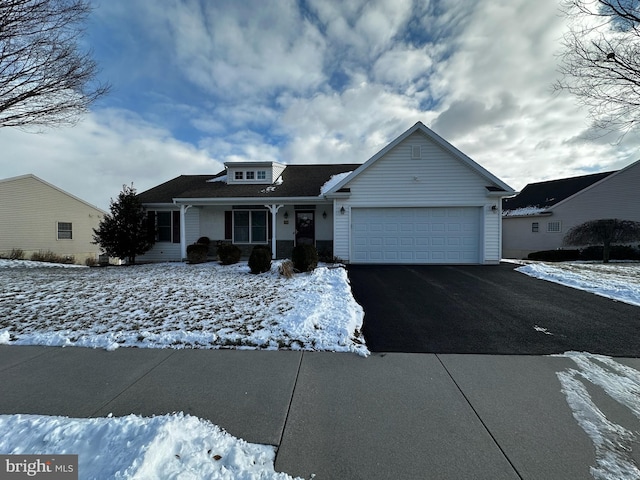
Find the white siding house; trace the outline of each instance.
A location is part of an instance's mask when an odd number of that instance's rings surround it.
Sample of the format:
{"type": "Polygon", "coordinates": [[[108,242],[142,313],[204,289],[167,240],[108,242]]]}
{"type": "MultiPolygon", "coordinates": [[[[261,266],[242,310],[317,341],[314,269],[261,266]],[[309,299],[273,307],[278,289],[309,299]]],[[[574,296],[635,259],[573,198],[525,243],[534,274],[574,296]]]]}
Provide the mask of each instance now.
{"type": "Polygon", "coordinates": [[[505,258],[524,258],[532,252],[562,248],[564,236],[572,227],[591,220],[615,218],[622,220],[640,221],[640,160],[618,171],[608,174],[592,184],[549,206],[521,210],[521,214],[516,210],[514,215],[507,211],[503,219],[504,241],[504,249],[503,253],[505,258]]]}
{"type": "Polygon", "coordinates": [[[501,250],[501,229],[500,212],[501,198],[513,194],[512,189],[419,122],[369,160],[332,189],[327,196],[334,198],[334,249],[336,256],[352,263],[399,263],[490,264],[499,262],[501,250]]]}
{"type": "Polygon", "coordinates": [[[0,222],[2,226],[0,236],[0,255],[7,257],[14,248],[23,250],[27,259],[35,252],[50,251],[62,257],[74,257],[76,263],[84,263],[87,258],[96,259],[99,253],[99,247],[93,244],[93,229],[97,227],[106,212],[31,174],[0,180],[0,222]]]}
{"type": "Polygon", "coordinates": [[[214,243],[220,241],[231,242],[241,247],[246,255],[255,244],[270,245],[275,258],[288,257],[294,245],[313,243],[319,251],[352,263],[453,264],[495,264],[501,259],[501,199],[514,193],[511,188],[419,122],[363,164],[287,165],[274,162],[227,162],[225,171],[212,175],[181,176],[140,194],[139,199],[155,217],[157,229],[158,212],[171,211],[173,235],[168,235],[140,260],[149,261],[185,259],[186,246],[205,235],[214,243]]]}

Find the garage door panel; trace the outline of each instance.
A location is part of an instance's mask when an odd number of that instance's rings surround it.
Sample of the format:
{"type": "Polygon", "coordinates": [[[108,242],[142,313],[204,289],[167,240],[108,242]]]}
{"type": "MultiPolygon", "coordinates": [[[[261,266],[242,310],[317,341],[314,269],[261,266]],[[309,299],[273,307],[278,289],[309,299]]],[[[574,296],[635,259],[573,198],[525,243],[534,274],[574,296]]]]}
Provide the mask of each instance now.
{"type": "Polygon", "coordinates": [[[461,208],[352,208],[352,261],[358,263],[479,263],[480,208],[467,207],[461,208]]]}

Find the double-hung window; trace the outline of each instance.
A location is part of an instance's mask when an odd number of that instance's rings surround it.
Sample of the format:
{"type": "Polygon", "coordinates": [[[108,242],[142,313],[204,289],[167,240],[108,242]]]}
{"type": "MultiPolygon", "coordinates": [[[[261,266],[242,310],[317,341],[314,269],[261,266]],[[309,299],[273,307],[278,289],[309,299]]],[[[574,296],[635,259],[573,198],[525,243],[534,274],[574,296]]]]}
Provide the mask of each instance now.
{"type": "Polygon", "coordinates": [[[267,243],[267,210],[235,210],[233,213],[233,243],[267,243]]]}
{"type": "Polygon", "coordinates": [[[72,239],[72,222],[57,222],[57,240],[68,239],[72,239]]]}

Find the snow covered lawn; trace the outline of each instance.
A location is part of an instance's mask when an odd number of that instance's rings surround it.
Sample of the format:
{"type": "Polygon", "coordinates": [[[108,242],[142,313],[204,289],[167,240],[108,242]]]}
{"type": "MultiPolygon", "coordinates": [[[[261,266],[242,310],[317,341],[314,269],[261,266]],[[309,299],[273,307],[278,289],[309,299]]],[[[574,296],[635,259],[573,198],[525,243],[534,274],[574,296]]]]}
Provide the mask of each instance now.
{"type": "Polygon", "coordinates": [[[26,261],[0,260],[0,343],[23,345],[76,346],[112,349],[120,347],[169,348],[230,348],[316,350],[369,353],[360,332],[365,313],[353,298],[345,268],[321,266],[311,273],[298,274],[290,280],[278,274],[276,261],[270,272],[252,276],[246,263],[224,266],[214,263],[194,265],[175,263],[103,268],[56,266],[26,261]]]}
{"type": "Polygon", "coordinates": [[[640,306],[640,263],[620,263],[616,262],[605,264],[600,263],[568,262],[551,263],[523,261],[524,265],[516,270],[527,275],[579,289],[629,304],[640,306]]]}

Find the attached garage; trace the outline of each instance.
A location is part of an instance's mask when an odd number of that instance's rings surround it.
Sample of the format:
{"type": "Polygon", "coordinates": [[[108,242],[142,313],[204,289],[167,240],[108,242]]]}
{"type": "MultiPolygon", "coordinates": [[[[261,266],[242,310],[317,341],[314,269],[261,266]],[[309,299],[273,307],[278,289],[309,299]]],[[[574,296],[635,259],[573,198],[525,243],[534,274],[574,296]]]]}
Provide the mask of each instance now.
{"type": "Polygon", "coordinates": [[[439,207],[431,208],[421,207],[419,208],[353,208],[351,212],[352,234],[351,258],[353,263],[452,264],[480,264],[481,238],[480,220],[482,211],[481,207],[439,207]]]}

